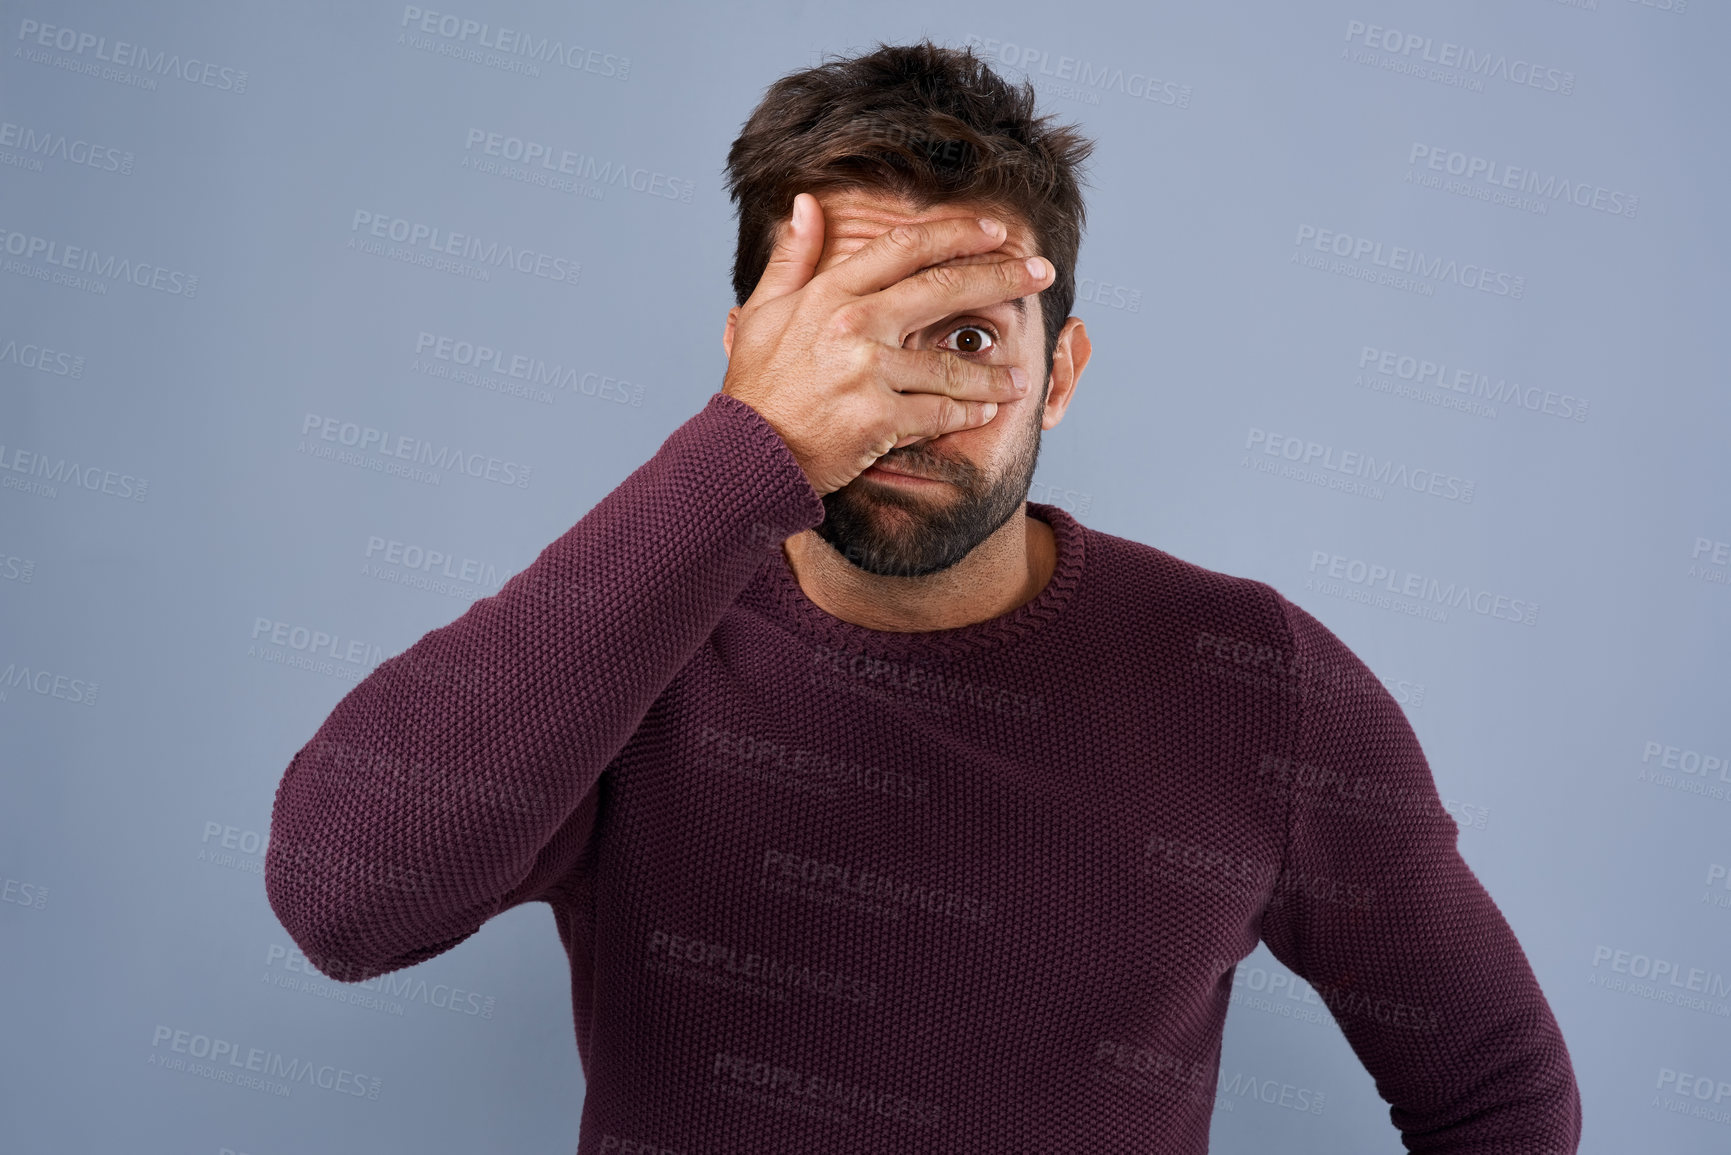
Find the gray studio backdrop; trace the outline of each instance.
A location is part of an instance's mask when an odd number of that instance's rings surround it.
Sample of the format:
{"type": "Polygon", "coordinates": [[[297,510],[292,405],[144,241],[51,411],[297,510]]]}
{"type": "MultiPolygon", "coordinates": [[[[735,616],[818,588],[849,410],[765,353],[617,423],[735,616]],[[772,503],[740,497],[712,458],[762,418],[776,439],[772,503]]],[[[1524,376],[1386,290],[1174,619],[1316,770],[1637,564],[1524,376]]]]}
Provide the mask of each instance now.
{"type": "MultiPolygon", "coordinates": [[[[720,177],[727,146],[768,82],[823,56],[921,36],[972,46],[1098,140],[1077,301],[1096,350],[1068,419],[1046,437],[1033,498],[1210,568],[1267,581],[1325,621],[1386,681],[1420,736],[1470,862],[1515,927],[1563,1027],[1584,1093],[1587,1152],[1713,1153],[1731,1148],[1731,491],[1727,478],[1727,7],[1716,0],[1535,0],[1056,4],[462,2],[0,2],[0,952],[7,1044],[0,1052],[0,1146],[9,1152],[552,1152],[573,1150],[583,1096],[565,958],[544,904],[515,910],[448,955],[362,985],[338,985],[311,970],[267,907],[261,874],[273,792],[290,757],[355,681],[527,565],[719,389],[734,227],[720,177]]],[[[1260,949],[1238,968],[1212,1133],[1219,1152],[1397,1151],[1386,1108],[1315,993],[1260,949]]]]}

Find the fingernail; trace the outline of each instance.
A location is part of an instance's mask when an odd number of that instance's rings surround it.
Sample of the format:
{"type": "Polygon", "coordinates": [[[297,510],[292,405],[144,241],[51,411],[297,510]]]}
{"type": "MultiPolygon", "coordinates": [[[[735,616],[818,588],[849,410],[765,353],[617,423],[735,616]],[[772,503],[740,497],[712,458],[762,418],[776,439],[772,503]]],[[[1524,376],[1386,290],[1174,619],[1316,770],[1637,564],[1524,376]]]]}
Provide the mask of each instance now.
{"type": "Polygon", "coordinates": [[[1029,257],[1025,263],[1026,267],[1031,275],[1037,278],[1044,278],[1046,271],[1046,265],[1042,257],[1029,257]]]}
{"type": "Polygon", "coordinates": [[[1028,375],[1026,371],[1018,366],[1011,366],[1009,372],[1014,386],[1018,392],[1026,392],[1029,386],[1028,375]]]}
{"type": "Polygon", "coordinates": [[[1002,227],[999,221],[991,217],[979,217],[978,222],[983,231],[989,235],[996,236],[1001,232],[1002,227]]]}

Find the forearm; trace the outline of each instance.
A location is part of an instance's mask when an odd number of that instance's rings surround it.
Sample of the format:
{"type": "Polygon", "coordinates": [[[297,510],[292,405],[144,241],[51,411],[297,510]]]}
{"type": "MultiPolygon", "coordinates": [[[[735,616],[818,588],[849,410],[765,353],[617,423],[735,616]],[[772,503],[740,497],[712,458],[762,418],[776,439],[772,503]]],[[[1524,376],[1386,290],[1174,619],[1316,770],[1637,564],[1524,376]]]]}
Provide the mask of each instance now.
{"type": "Polygon", "coordinates": [[[1287,748],[1263,759],[1254,771],[1265,788],[1286,798],[1287,830],[1281,873],[1264,914],[1261,932],[1271,951],[1316,989],[1387,1102],[1410,1151],[1431,1153],[1574,1152],[1580,1133],[1580,1100],[1567,1048],[1548,1003],[1508,921],[1458,852],[1458,828],[1444,809],[1424,753],[1398,704],[1360,660],[1312,616],[1285,602],[1298,707],[1287,748]]]}
{"type": "Polygon", "coordinates": [[[1311,913],[1310,945],[1297,960],[1390,1105],[1390,1121],[1400,1130],[1408,1150],[1443,1155],[1525,1155],[1545,1151],[1573,1153],[1579,1140],[1582,1110],[1569,1052],[1555,1017],[1511,928],[1488,894],[1453,848],[1414,865],[1404,880],[1366,878],[1367,909],[1311,913]]]}
{"type": "Polygon", "coordinates": [[[382,664],[343,698],[286,769],[275,798],[265,880],[271,907],[310,961],[332,977],[355,982],[450,949],[513,898],[660,693],[690,658],[767,556],[786,536],[820,519],[823,506],[773,432],[736,400],[713,401],[669,437],[660,450],[500,590],[382,664]]]}

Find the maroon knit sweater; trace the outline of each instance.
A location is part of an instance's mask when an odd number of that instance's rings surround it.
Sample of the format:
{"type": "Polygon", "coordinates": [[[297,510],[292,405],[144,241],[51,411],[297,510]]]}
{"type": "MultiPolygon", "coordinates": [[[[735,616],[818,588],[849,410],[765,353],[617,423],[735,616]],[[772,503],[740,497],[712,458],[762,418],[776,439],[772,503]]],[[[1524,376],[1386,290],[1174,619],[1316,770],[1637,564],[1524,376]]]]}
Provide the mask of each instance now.
{"type": "Polygon", "coordinates": [[[1056,535],[1056,572],[1036,599],[991,621],[923,634],[876,631],[836,619],[805,598],[779,546],[825,513],[784,440],[748,405],[718,392],[641,466],[500,590],[382,664],[346,695],[286,769],[275,798],[264,882],[272,909],[313,966],[337,981],[362,981],[448,952],[505,909],[548,902],[571,964],[576,1043],[586,1077],[580,1153],[1206,1152],[1234,966],[1259,943],[1316,988],[1377,1085],[1410,1151],[1521,1155],[1576,1151],[1581,1111],[1568,1050],[1526,958],[1499,910],[1463,861],[1417,740],[1393,697],[1332,632],[1266,584],[1210,571],[1030,502],[1056,535]]]}

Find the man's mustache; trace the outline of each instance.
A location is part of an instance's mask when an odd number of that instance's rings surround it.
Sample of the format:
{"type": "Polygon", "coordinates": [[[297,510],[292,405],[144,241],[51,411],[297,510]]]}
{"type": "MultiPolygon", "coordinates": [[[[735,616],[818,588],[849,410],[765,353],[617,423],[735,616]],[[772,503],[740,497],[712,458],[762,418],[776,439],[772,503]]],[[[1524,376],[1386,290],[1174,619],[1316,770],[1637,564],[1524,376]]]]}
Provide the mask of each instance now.
{"type": "Polygon", "coordinates": [[[933,479],[947,481],[970,489],[977,472],[973,464],[963,461],[954,461],[921,451],[916,445],[888,451],[877,459],[877,463],[887,469],[933,479]]]}

